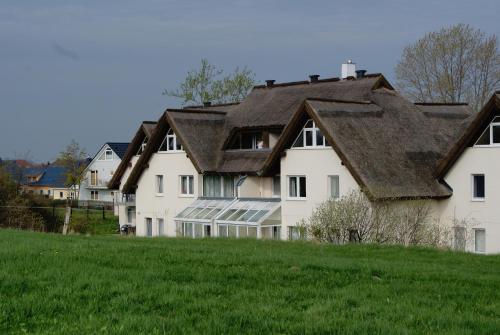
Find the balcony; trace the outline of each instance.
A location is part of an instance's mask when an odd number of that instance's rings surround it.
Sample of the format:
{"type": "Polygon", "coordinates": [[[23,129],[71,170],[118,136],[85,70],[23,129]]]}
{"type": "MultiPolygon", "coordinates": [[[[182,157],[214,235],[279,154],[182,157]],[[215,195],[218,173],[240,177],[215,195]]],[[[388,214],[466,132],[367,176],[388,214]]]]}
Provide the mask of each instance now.
{"type": "Polygon", "coordinates": [[[135,194],[122,194],[120,198],[118,200],[118,204],[120,205],[131,206],[135,206],[136,197],[135,194]]]}

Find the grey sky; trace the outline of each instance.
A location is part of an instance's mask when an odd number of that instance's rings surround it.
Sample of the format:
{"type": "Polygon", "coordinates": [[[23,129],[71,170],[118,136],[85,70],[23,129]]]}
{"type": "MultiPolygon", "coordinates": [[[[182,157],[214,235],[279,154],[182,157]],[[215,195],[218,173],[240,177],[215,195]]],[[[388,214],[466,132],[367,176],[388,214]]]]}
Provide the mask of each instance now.
{"type": "Polygon", "coordinates": [[[242,0],[238,1],[92,0],[79,1],[61,0],[0,0],[0,157],[22,156],[29,151],[32,159],[39,161],[53,160],[73,137],[84,146],[92,156],[105,141],[129,141],[142,120],[156,120],[165,108],[179,106],[179,101],[160,95],[164,88],[175,88],[188,70],[197,66],[201,58],[208,58],[213,64],[228,71],[238,66],[247,66],[255,72],[258,80],[275,79],[279,82],[306,79],[308,74],[318,73],[323,77],[340,75],[340,63],[350,58],[369,72],[383,72],[390,81],[394,81],[393,69],[404,46],[416,40],[426,32],[460,22],[467,23],[490,34],[500,34],[497,1],[300,1],[242,0]]]}

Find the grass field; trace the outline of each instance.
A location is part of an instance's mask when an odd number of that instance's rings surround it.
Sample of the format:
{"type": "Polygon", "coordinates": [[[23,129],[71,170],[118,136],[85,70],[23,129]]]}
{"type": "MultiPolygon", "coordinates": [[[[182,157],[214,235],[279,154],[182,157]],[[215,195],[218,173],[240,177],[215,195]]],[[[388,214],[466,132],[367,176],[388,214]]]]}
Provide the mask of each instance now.
{"type": "Polygon", "coordinates": [[[209,239],[203,240],[124,238],[116,236],[70,236],[3,230],[0,234],[0,334],[42,333],[46,334],[126,334],[202,333],[207,334],[270,333],[281,334],[304,333],[373,334],[500,334],[500,257],[455,253],[425,249],[412,249],[358,245],[336,246],[270,241],[209,239]]]}

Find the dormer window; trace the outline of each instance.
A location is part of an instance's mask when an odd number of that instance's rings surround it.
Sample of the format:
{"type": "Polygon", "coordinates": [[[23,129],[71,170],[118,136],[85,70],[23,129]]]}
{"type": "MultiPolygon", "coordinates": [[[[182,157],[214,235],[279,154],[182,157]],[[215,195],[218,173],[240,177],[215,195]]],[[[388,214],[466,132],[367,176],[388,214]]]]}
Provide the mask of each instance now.
{"type": "Polygon", "coordinates": [[[261,132],[242,132],[237,135],[234,141],[230,147],[230,149],[237,149],[256,150],[263,149],[268,147],[265,143],[263,133],[261,132]]]}
{"type": "Polygon", "coordinates": [[[136,155],[138,155],[142,154],[143,150],[144,151],[148,141],[147,137],[146,139],[145,137],[136,155]]]}
{"type": "Polygon", "coordinates": [[[324,147],[328,146],[325,138],[313,120],[308,120],[300,133],[291,147],[295,148],[299,148],[320,147],[324,147]]]}
{"type": "Polygon", "coordinates": [[[495,117],[493,120],[484,131],[475,144],[475,146],[481,147],[484,146],[500,146],[500,117],[495,117]]]}
{"type": "Polygon", "coordinates": [[[167,133],[159,149],[159,152],[166,152],[183,151],[183,148],[180,142],[171,128],[170,128],[167,133]]]}

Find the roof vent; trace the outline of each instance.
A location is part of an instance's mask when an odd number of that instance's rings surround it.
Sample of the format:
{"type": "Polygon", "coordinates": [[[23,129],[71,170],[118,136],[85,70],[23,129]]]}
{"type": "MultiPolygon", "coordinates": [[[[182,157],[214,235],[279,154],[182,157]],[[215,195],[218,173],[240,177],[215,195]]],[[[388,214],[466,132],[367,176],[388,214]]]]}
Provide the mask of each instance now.
{"type": "Polygon", "coordinates": [[[365,70],[357,70],[355,71],[356,75],[356,78],[360,79],[365,77],[365,73],[368,71],[365,70]]]}
{"type": "Polygon", "coordinates": [[[266,84],[269,88],[270,87],[274,86],[275,80],[266,80],[266,84]]]}
{"type": "Polygon", "coordinates": [[[204,103],[203,101],[203,106],[206,107],[210,107],[211,105],[211,101],[205,101],[204,103]]]}
{"type": "Polygon", "coordinates": [[[310,81],[312,83],[317,83],[319,79],[320,75],[309,75],[310,81]]]}
{"type": "Polygon", "coordinates": [[[343,63],[342,66],[341,73],[342,71],[342,79],[346,79],[349,77],[355,77],[356,73],[356,64],[351,61],[353,60],[348,60],[347,63],[343,63]]]}

